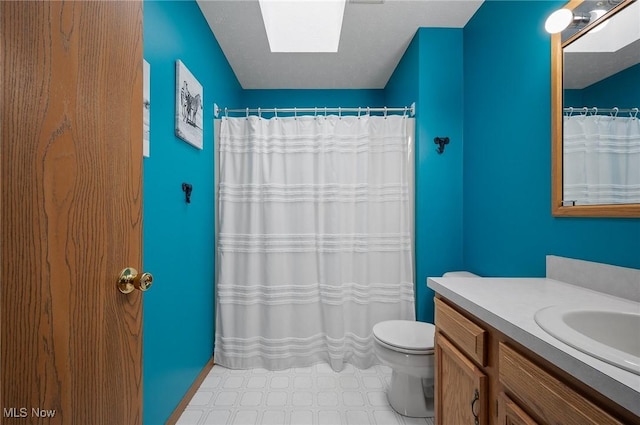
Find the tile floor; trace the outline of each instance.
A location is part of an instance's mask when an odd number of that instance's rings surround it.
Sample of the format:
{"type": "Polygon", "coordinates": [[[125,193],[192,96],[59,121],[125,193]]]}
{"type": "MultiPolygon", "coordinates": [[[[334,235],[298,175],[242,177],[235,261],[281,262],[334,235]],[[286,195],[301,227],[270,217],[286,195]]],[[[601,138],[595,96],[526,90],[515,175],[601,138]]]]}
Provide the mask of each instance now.
{"type": "Polygon", "coordinates": [[[335,372],[326,364],[319,364],[309,367],[280,371],[268,371],[263,369],[241,370],[232,370],[215,365],[178,421],[178,425],[365,425],[433,425],[433,419],[409,418],[396,414],[388,404],[385,391],[391,380],[391,368],[379,365],[363,371],[348,364],[340,373],[335,372]]]}

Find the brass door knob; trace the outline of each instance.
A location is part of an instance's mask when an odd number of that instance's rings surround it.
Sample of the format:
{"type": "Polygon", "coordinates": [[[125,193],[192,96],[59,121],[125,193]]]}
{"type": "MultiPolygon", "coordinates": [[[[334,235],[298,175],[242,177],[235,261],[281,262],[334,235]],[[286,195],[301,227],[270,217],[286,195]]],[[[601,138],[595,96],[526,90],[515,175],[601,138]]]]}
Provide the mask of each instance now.
{"type": "Polygon", "coordinates": [[[140,273],[134,268],[129,267],[122,270],[118,279],[117,284],[118,289],[124,294],[130,294],[135,288],[143,292],[148,290],[152,286],[153,276],[149,273],[140,273]]]}

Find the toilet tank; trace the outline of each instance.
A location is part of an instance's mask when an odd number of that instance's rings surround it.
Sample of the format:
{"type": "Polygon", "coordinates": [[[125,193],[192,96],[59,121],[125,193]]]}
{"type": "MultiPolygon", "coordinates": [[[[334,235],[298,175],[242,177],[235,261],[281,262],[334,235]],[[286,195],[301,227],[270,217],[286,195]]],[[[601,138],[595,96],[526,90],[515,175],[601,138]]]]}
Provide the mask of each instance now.
{"type": "Polygon", "coordinates": [[[452,271],[444,273],[443,277],[480,277],[480,276],[470,272],[466,271],[452,271]]]}

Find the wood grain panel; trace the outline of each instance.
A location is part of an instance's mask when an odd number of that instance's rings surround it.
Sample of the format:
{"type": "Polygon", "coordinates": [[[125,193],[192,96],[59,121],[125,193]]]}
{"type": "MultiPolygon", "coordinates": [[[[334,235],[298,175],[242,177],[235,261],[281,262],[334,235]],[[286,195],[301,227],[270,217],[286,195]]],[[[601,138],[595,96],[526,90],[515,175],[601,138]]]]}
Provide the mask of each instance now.
{"type": "Polygon", "coordinates": [[[435,419],[437,425],[464,424],[474,424],[474,418],[472,410],[472,403],[476,390],[480,397],[475,404],[475,410],[479,420],[479,425],[487,425],[488,382],[485,374],[450,342],[443,334],[436,332],[436,362],[435,419]]]}
{"type": "Polygon", "coordinates": [[[441,300],[436,298],[435,301],[435,321],[437,328],[449,337],[462,351],[473,359],[477,361],[479,365],[486,366],[486,339],[487,333],[484,329],[465,317],[441,300]]]}
{"type": "Polygon", "coordinates": [[[551,163],[552,171],[552,206],[551,211],[553,216],[561,216],[565,210],[569,214],[570,207],[562,207],[563,191],[563,112],[563,94],[562,75],[563,59],[561,43],[561,33],[551,34],[551,108],[552,112],[551,121],[552,159],[551,163]]]}
{"type": "Polygon", "coordinates": [[[499,344],[499,380],[507,388],[533,412],[539,418],[545,423],[571,425],[619,425],[623,424],[611,416],[560,381],[503,343],[499,344]]]}
{"type": "Polygon", "coordinates": [[[498,425],[540,425],[535,421],[514,402],[502,392],[498,395],[498,425]]]}
{"type": "Polygon", "coordinates": [[[138,292],[125,297],[114,289],[119,270],[130,265],[141,269],[142,147],[142,9],[141,2],[27,2],[0,2],[2,45],[2,106],[1,172],[2,178],[1,305],[1,409],[27,409],[28,418],[4,417],[2,423],[91,424],[141,424],[141,331],[142,298],[138,292]],[[35,418],[33,408],[56,413],[48,418],[35,418]]]}

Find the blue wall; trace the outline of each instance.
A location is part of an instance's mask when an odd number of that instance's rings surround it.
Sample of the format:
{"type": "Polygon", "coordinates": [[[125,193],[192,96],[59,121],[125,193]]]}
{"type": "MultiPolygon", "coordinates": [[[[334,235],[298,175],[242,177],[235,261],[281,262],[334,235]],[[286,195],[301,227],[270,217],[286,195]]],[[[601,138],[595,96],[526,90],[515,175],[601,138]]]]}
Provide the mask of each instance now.
{"type": "Polygon", "coordinates": [[[419,59],[420,53],[419,38],[418,31],[414,36],[395,69],[386,86],[384,91],[386,103],[390,105],[405,105],[416,101],[416,108],[419,115],[418,101],[420,76],[419,71],[419,59]]]}
{"type": "Polygon", "coordinates": [[[463,268],[462,245],[462,200],[463,104],[462,56],[463,29],[420,28],[396,69],[385,89],[387,103],[401,105],[416,101],[416,219],[416,311],[418,320],[433,322],[433,293],[426,285],[426,277],[442,275],[446,271],[463,268]],[[450,144],[446,146],[444,155],[437,154],[433,138],[450,137],[450,144]]]}
{"type": "Polygon", "coordinates": [[[550,40],[543,27],[546,16],[564,2],[514,1],[486,1],[464,29],[464,128],[465,138],[464,161],[464,268],[486,276],[545,276],[545,255],[550,254],[640,268],[640,219],[566,218],[551,217],[550,71],[550,40]]]}
{"type": "Polygon", "coordinates": [[[282,107],[315,107],[317,106],[338,107],[379,106],[380,102],[384,99],[384,91],[373,89],[284,89],[279,90],[269,89],[260,90],[250,89],[242,91],[242,100],[243,106],[254,108],[261,107],[265,108],[282,107]]]}
{"type": "MultiPolygon", "coordinates": [[[[281,90],[269,89],[264,90],[243,90],[242,95],[242,101],[243,107],[255,108],[259,107],[266,108],[309,107],[348,107],[371,106],[381,106],[384,99],[384,90],[340,89],[327,90],[311,89],[304,90],[292,89],[285,89],[281,90]]],[[[269,117],[269,114],[264,114],[263,117],[269,117]]]]}
{"type": "Polygon", "coordinates": [[[145,425],[160,425],[166,421],[213,353],[214,313],[214,237],[213,164],[213,102],[234,107],[240,95],[240,87],[196,3],[186,2],[144,1],[144,56],[151,66],[151,157],[144,160],[144,269],[154,273],[154,287],[144,295],[143,413],[145,425]],[[175,92],[175,62],[179,58],[204,87],[204,150],[198,150],[174,136],[175,92]],[[181,187],[182,181],[193,184],[192,203],[186,205],[181,187]]]}
{"type": "Polygon", "coordinates": [[[463,238],[462,158],[463,152],[463,29],[421,28],[419,32],[420,42],[419,92],[420,106],[417,122],[416,218],[416,252],[417,272],[416,276],[418,315],[418,320],[433,322],[433,294],[426,284],[427,276],[441,276],[444,272],[463,268],[462,248],[463,238]],[[443,154],[437,154],[433,138],[448,136],[450,141],[443,154]]]}

